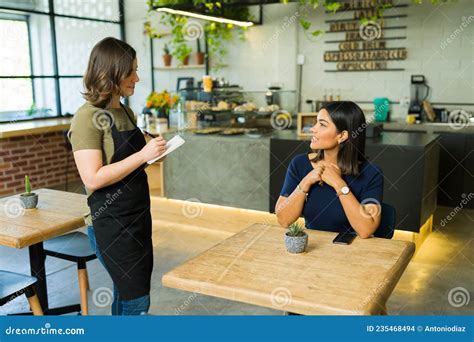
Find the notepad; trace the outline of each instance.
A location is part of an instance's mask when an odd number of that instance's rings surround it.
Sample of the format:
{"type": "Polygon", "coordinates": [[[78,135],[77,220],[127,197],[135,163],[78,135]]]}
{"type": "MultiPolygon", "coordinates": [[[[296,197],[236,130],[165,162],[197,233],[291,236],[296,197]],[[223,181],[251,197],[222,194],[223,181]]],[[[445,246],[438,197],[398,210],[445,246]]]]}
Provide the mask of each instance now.
{"type": "Polygon", "coordinates": [[[147,162],[149,164],[151,164],[161,159],[175,150],[181,146],[185,143],[185,141],[181,136],[177,135],[176,135],[166,143],[166,151],[158,157],[147,162]]]}

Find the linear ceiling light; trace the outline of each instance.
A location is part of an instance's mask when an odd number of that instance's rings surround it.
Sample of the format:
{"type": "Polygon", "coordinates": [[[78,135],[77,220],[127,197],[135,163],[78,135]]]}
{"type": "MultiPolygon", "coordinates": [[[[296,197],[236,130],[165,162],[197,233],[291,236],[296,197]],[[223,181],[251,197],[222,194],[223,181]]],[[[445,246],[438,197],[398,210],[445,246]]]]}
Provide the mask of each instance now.
{"type": "Polygon", "coordinates": [[[164,12],[176,15],[179,15],[191,17],[198,19],[206,20],[211,21],[222,23],[230,24],[243,27],[249,27],[254,25],[254,23],[252,22],[240,21],[228,19],[220,17],[217,17],[200,14],[186,11],[170,9],[171,8],[162,7],[164,8],[158,8],[157,11],[160,12],[164,12]]]}

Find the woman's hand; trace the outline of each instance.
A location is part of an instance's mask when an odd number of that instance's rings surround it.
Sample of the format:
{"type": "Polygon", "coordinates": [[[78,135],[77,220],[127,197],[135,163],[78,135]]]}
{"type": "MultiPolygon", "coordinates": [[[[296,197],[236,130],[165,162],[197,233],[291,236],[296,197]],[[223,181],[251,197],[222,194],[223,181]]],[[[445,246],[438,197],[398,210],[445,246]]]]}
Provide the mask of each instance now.
{"type": "Polygon", "coordinates": [[[166,151],[166,140],[161,137],[157,137],[150,140],[139,152],[142,158],[144,163],[150,160],[154,159],[158,157],[166,151]]]}
{"type": "Polygon", "coordinates": [[[320,161],[321,162],[317,162],[312,171],[309,172],[303,179],[300,184],[301,187],[303,191],[308,192],[312,185],[322,180],[322,175],[325,168],[325,167],[324,163],[320,161]]]}
{"type": "Polygon", "coordinates": [[[331,163],[325,162],[324,163],[324,169],[321,176],[322,181],[334,188],[335,190],[339,190],[345,183],[341,176],[341,171],[337,165],[331,163]]]}

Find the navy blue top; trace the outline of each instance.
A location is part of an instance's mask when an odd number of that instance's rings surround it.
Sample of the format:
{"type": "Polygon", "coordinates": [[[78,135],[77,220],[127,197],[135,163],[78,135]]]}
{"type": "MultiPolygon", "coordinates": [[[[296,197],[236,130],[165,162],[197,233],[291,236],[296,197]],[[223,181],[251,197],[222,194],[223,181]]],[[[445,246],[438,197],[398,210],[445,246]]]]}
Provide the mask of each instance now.
{"type": "MultiPolygon", "coordinates": [[[[334,188],[324,183],[321,187],[317,182],[310,188],[307,199],[303,208],[303,214],[307,228],[328,231],[338,232],[352,230],[341,203],[334,188]]],[[[343,175],[342,177],[354,195],[362,204],[373,203],[382,204],[383,188],[383,173],[379,167],[365,160],[360,167],[358,176],[343,175]]],[[[307,174],[314,169],[307,154],[302,154],[294,157],[289,166],[283,187],[280,194],[286,197],[290,196],[300,182],[307,174]]]]}

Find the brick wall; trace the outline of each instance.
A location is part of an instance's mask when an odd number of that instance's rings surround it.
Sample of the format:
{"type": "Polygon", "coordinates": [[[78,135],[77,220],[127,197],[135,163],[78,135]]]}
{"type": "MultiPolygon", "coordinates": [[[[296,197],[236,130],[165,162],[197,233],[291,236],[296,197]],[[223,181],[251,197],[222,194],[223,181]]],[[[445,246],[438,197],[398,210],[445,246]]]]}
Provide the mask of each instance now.
{"type": "Polygon", "coordinates": [[[66,183],[66,158],[68,152],[69,154],[68,182],[76,181],[80,179],[74,161],[72,153],[66,151],[63,132],[57,132],[0,139],[0,196],[9,195],[24,192],[24,176],[29,175],[33,190],[34,189],[59,185],[66,183]]]}

